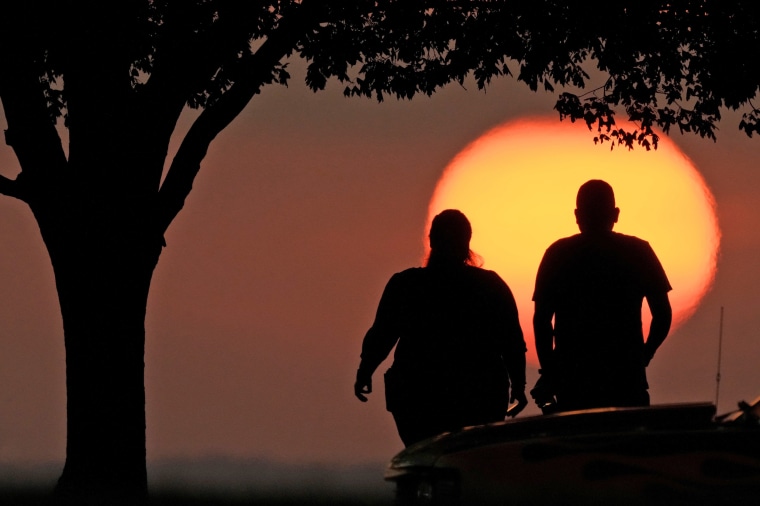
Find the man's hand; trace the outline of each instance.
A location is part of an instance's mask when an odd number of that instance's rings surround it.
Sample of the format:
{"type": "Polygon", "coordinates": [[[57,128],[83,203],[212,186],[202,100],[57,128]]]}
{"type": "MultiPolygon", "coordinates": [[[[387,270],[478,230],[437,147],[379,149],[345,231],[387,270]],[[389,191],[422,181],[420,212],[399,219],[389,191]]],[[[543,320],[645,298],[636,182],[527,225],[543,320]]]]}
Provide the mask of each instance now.
{"type": "Polygon", "coordinates": [[[537,406],[541,409],[543,414],[549,414],[557,411],[557,402],[553,375],[545,370],[539,370],[540,375],[534,387],[530,392],[537,406]]]}
{"type": "Polygon", "coordinates": [[[370,394],[372,391],[372,383],[371,374],[366,374],[360,368],[357,373],[356,381],[354,387],[354,391],[355,395],[359,400],[363,402],[367,402],[368,398],[363,394],[370,394]]]}
{"type": "Polygon", "coordinates": [[[507,417],[515,417],[527,406],[528,402],[524,390],[515,391],[513,390],[510,397],[510,403],[511,405],[507,412],[507,417]]]}

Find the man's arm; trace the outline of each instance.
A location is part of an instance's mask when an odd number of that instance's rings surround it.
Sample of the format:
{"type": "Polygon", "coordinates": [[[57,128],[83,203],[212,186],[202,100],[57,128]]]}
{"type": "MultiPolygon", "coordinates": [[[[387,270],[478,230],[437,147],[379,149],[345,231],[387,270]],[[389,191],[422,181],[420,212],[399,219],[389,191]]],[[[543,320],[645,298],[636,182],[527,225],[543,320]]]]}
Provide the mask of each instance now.
{"type": "Polygon", "coordinates": [[[537,354],[539,360],[541,376],[530,393],[533,398],[544,414],[556,411],[556,367],[554,355],[554,331],[552,323],[554,312],[553,306],[539,299],[535,303],[533,321],[534,335],[537,354]]]}
{"type": "Polygon", "coordinates": [[[554,312],[550,305],[543,301],[536,301],[533,319],[533,326],[536,350],[542,370],[547,371],[552,368],[553,343],[554,333],[552,322],[554,312]]]}
{"type": "Polygon", "coordinates": [[[655,294],[647,295],[646,299],[649,306],[652,318],[648,336],[645,345],[645,365],[648,365],[659,346],[663,343],[669,332],[672,321],[672,309],[667,292],[661,292],[655,294]]]}

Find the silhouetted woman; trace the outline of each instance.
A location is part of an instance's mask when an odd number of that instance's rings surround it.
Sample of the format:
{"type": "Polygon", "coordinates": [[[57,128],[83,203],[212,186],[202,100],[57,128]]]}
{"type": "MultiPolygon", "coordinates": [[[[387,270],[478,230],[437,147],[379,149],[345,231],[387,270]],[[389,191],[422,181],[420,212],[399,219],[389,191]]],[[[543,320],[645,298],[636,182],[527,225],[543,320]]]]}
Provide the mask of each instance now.
{"type": "Polygon", "coordinates": [[[473,254],[469,248],[471,226],[464,214],[456,210],[445,210],[433,219],[429,235],[431,250],[426,267],[408,269],[392,276],[383,293],[374,323],[365,336],[355,386],[355,395],[363,402],[372,390],[372,374],[396,345],[394,363],[385,375],[386,407],[393,415],[400,437],[406,446],[431,436],[463,427],[504,420],[510,400],[519,404],[509,415],[515,416],[527,403],[525,396],[525,345],[514,298],[506,283],[495,273],[473,265],[473,254]]]}

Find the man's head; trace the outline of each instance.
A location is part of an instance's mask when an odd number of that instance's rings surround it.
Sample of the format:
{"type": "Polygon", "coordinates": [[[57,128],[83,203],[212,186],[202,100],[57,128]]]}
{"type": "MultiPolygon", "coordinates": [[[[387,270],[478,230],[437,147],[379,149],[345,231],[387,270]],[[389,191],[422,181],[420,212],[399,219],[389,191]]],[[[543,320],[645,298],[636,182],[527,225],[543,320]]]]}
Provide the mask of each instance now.
{"type": "Polygon", "coordinates": [[[615,207],[615,199],[612,187],[603,180],[590,180],[582,185],[578,191],[575,212],[576,220],[581,232],[600,232],[611,231],[619,216],[619,208],[615,207]]]}

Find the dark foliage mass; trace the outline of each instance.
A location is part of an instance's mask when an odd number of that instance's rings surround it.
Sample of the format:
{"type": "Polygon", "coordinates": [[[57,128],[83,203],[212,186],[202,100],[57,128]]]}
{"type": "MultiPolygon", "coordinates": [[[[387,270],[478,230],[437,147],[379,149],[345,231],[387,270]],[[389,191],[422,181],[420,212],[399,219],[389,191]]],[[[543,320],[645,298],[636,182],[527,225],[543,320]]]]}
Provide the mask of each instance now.
{"type": "Polygon", "coordinates": [[[218,0],[29,0],[4,3],[0,10],[0,95],[8,127],[4,136],[19,160],[22,172],[14,179],[0,175],[0,193],[26,201],[37,220],[53,265],[64,325],[67,360],[68,429],[67,462],[58,488],[62,497],[77,498],[79,494],[143,497],[146,492],[143,370],[145,306],[152,274],[161,252],[164,232],[182,208],[210,144],[266,84],[288,84],[288,58],[304,58],[307,64],[306,85],[317,92],[332,80],[343,84],[347,96],[409,99],[419,94],[430,95],[445,84],[475,82],[480,89],[499,76],[513,76],[532,89],[558,90],[558,116],[587,123],[600,142],[650,148],[658,143],[653,127],[694,133],[713,139],[722,110],[741,108],[745,113],[739,127],[749,135],[760,132],[760,112],[753,103],[760,81],[758,20],[760,3],[747,0],[603,1],[410,0],[294,1],[218,0]],[[168,143],[185,106],[203,109],[167,165],[168,143]],[[618,110],[638,124],[635,132],[619,128],[615,121],[618,110]],[[68,129],[68,151],[64,148],[56,126],[59,121],[68,129]]]}
{"type": "Polygon", "coordinates": [[[346,83],[346,95],[410,98],[419,93],[428,95],[449,82],[462,83],[471,74],[480,88],[499,75],[513,75],[534,90],[594,85],[591,91],[559,94],[556,108],[562,116],[600,127],[600,141],[612,135],[629,145],[638,141],[647,147],[652,140],[651,126],[658,126],[667,132],[673,127],[713,139],[722,108],[747,109],[739,127],[749,135],[759,130],[758,111],[751,102],[760,83],[760,70],[752,57],[759,48],[758,20],[760,5],[750,0],[709,0],[585,2],[470,0],[400,0],[329,2],[307,0],[274,2],[215,0],[176,1],[172,0],[116,1],[106,10],[97,2],[28,1],[4,8],[3,46],[15,48],[14,60],[33,61],[47,97],[51,116],[68,115],[69,99],[75,97],[65,76],[78,73],[85,67],[98,71],[91,83],[124,104],[158,98],[202,108],[217,104],[227,92],[289,81],[284,57],[296,55],[309,61],[306,84],[314,90],[322,89],[332,77],[346,83]],[[614,134],[614,116],[617,108],[642,126],[637,137],[614,134]]]}
{"type": "Polygon", "coordinates": [[[322,25],[310,34],[300,53],[310,60],[308,85],[321,89],[329,76],[347,82],[346,95],[410,98],[417,93],[431,94],[439,87],[453,81],[461,84],[471,74],[480,88],[499,75],[514,75],[535,91],[541,87],[552,92],[559,88],[583,89],[595,82],[591,91],[559,93],[556,107],[561,117],[584,121],[598,131],[597,141],[615,140],[630,147],[637,143],[647,148],[657,144],[653,126],[668,132],[673,128],[713,139],[722,109],[747,109],[739,127],[750,136],[760,128],[758,111],[752,102],[760,84],[760,70],[751,57],[760,49],[759,26],[760,4],[749,1],[680,1],[560,2],[539,0],[531,2],[465,1],[355,3],[342,17],[362,19],[360,27],[349,21],[322,25]],[[620,109],[641,128],[633,133],[615,127],[615,111],[620,109]]]}

